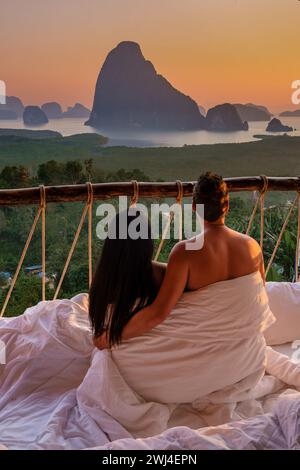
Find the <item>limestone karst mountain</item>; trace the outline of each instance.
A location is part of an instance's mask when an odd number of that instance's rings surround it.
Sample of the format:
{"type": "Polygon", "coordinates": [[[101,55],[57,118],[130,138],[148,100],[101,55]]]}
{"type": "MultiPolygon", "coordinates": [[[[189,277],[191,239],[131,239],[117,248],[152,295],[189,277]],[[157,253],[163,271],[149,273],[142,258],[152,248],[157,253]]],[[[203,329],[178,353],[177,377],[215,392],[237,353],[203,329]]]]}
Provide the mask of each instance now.
{"type": "Polygon", "coordinates": [[[68,107],[67,111],[64,112],[62,116],[64,118],[80,118],[84,119],[88,118],[90,114],[90,110],[80,103],[76,103],[74,106],[70,107],[68,107]]]}
{"type": "Polygon", "coordinates": [[[138,44],[129,40],[121,43],[109,53],[101,69],[96,86],[93,107],[90,117],[86,124],[97,127],[114,127],[127,128],[185,130],[205,128],[205,119],[201,114],[195,101],[174,88],[165,78],[157,73],[151,62],[145,59],[138,44]]]}
{"type": "Polygon", "coordinates": [[[206,124],[207,130],[214,131],[231,131],[248,130],[248,125],[247,121],[242,121],[234,105],[227,103],[223,103],[225,104],[218,105],[208,110],[206,117],[206,124]]]}
{"type": "Polygon", "coordinates": [[[24,108],[24,106],[22,102],[18,97],[12,96],[7,96],[6,99],[6,103],[4,104],[0,104],[0,119],[12,119],[10,120],[21,118],[23,114],[24,108]]]}
{"type": "Polygon", "coordinates": [[[268,124],[266,131],[271,132],[292,132],[294,128],[283,124],[279,119],[275,118],[273,118],[268,124]]]}
{"type": "Polygon", "coordinates": [[[62,109],[60,104],[56,102],[47,102],[42,105],[41,108],[44,112],[46,115],[48,119],[58,119],[62,118],[62,109]]]}
{"type": "Polygon", "coordinates": [[[40,107],[36,106],[26,106],[24,110],[23,117],[24,124],[27,125],[31,126],[40,125],[48,123],[48,119],[46,115],[42,109],[40,107]]]}
{"type": "Polygon", "coordinates": [[[269,110],[265,107],[263,106],[257,105],[250,103],[246,103],[248,104],[234,104],[242,121],[268,121],[271,119],[272,115],[269,110]]]}
{"type": "Polygon", "coordinates": [[[292,111],[285,111],[279,114],[281,115],[278,116],[283,117],[300,117],[300,109],[292,111]]]}

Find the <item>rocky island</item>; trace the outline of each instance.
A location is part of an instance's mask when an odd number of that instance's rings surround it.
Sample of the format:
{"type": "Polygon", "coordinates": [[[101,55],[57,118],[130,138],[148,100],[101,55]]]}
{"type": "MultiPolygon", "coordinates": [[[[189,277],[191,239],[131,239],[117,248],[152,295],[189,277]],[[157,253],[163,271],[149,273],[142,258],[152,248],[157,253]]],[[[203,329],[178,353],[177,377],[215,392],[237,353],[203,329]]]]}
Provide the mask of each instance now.
{"type": "Polygon", "coordinates": [[[238,104],[234,104],[234,105],[242,121],[253,121],[251,122],[258,121],[268,121],[271,119],[272,115],[268,109],[265,106],[257,105],[251,103],[243,104],[238,104]]]}
{"type": "Polygon", "coordinates": [[[42,110],[46,115],[48,119],[58,119],[62,118],[62,109],[60,104],[56,102],[50,102],[43,104],[41,107],[42,110]]]}
{"type": "Polygon", "coordinates": [[[40,107],[36,106],[26,106],[24,110],[23,117],[24,124],[27,125],[31,126],[40,125],[48,123],[48,119],[45,113],[40,107]]]}
{"type": "Polygon", "coordinates": [[[207,130],[214,131],[231,131],[248,130],[248,124],[246,121],[242,121],[234,105],[228,103],[218,105],[208,110],[206,117],[206,126],[207,130]]]}
{"type": "Polygon", "coordinates": [[[205,129],[205,119],[201,114],[197,105],[193,99],[177,90],[161,75],[157,73],[152,63],[144,58],[140,47],[136,42],[124,41],[109,53],[101,69],[96,85],[93,107],[90,117],[86,124],[95,127],[107,127],[166,130],[180,130],[205,129]]]}
{"type": "Polygon", "coordinates": [[[279,119],[275,118],[273,118],[269,123],[266,129],[266,131],[271,132],[289,132],[293,131],[293,127],[288,126],[283,124],[282,123],[279,119]]]}
{"type": "Polygon", "coordinates": [[[0,120],[17,120],[17,119],[22,117],[24,109],[24,105],[20,99],[14,96],[9,96],[5,98],[7,99],[5,104],[0,104],[0,120]]]}
{"type": "Polygon", "coordinates": [[[89,117],[90,115],[90,110],[84,106],[80,103],[76,103],[73,107],[68,107],[67,111],[64,112],[62,116],[64,118],[81,118],[85,119],[89,117]]]}

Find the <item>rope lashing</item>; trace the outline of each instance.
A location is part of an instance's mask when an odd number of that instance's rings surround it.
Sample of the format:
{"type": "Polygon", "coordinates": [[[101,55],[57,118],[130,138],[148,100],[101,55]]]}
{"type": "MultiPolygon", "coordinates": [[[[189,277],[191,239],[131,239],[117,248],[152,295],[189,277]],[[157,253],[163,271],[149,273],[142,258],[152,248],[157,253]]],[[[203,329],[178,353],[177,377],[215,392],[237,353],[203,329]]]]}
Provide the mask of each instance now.
{"type": "MultiPolygon", "coordinates": [[[[84,223],[87,215],[88,211],[92,211],[93,196],[92,187],[91,183],[87,183],[87,201],[82,213],[79,224],[77,229],[70,249],[59,281],[54,295],[53,300],[56,300],[60,291],[63,281],[73,254],[75,249],[84,223]]],[[[89,233],[88,237],[91,237],[89,241],[89,249],[88,247],[89,255],[89,282],[91,279],[91,275],[92,245],[92,237],[91,222],[90,220],[89,229],[89,233]]]]}
{"type": "Polygon", "coordinates": [[[46,299],[46,195],[45,186],[41,184],[40,189],[40,201],[41,199],[40,206],[41,206],[42,226],[41,231],[42,243],[42,300],[45,301],[46,299]]]}
{"type": "Polygon", "coordinates": [[[262,179],[262,183],[263,183],[262,187],[260,190],[260,195],[257,199],[251,215],[249,221],[248,226],[246,231],[246,235],[249,235],[250,231],[252,227],[257,210],[259,205],[260,205],[260,216],[261,214],[260,223],[260,243],[261,249],[263,246],[264,224],[264,205],[265,193],[267,192],[268,186],[268,180],[266,176],[261,174],[260,178],[262,179]]]}
{"type": "Polygon", "coordinates": [[[183,197],[184,191],[182,182],[180,180],[176,180],[177,187],[178,189],[178,193],[176,198],[176,202],[179,204],[182,204],[183,197]]]}
{"type": "Polygon", "coordinates": [[[299,199],[299,192],[291,205],[287,215],[282,226],[281,230],[276,243],[270,259],[267,266],[266,271],[266,278],[271,267],[275,257],[285,231],[287,225],[290,219],[292,213],[299,199]]]}
{"type": "MultiPolygon", "coordinates": [[[[174,212],[170,211],[169,217],[164,229],[162,236],[155,255],[154,257],[154,261],[157,261],[160,255],[163,248],[166,236],[169,230],[171,224],[174,218],[174,212]]],[[[183,195],[184,191],[182,182],[179,180],[176,181],[178,191],[176,199],[176,203],[182,205],[183,195]]],[[[182,208],[181,211],[179,225],[179,238],[181,241],[182,237],[182,208]]]]}
{"type": "Polygon", "coordinates": [[[46,200],[45,187],[40,185],[40,205],[35,217],[29,233],[21,255],[14,275],[12,280],[4,302],[0,314],[2,318],[5,312],[13,290],[17,280],[23,263],[29,247],[31,241],[41,214],[42,214],[42,295],[43,301],[45,298],[45,235],[45,216],[46,200]]]}
{"type": "Polygon", "coordinates": [[[130,206],[135,206],[137,203],[139,199],[139,186],[137,181],[136,180],[132,180],[133,190],[133,195],[131,199],[130,206]]]}
{"type": "Polygon", "coordinates": [[[91,286],[93,274],[92,255],[92,234],[93,220],[92,216],[93,212],[93,186],[91,182],[87,182],[88,200],[87,198],[88,210],[88,258],[89,280],[89,287],[91,286]]]}

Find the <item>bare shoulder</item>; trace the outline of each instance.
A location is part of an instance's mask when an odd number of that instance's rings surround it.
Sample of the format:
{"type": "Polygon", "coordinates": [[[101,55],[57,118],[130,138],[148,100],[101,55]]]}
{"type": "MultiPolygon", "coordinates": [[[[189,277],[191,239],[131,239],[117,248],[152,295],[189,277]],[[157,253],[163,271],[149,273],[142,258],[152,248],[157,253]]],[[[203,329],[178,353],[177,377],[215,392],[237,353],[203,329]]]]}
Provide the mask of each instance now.
{"type": "Polygon", "coordinates": [[[171,251],[169,259],[169,261],[172,260],[183,261],[187,258],[186,241],[187,240],[183,240],[176,243],[176,244],[171,251]]]}
{"type": "Polygon", "coordinates": [[[244,234],[240,234],[243,238],[244,241],[248,246],[257,251],[260,251],[261,249],[259,243],[253,238],[248,235],[244,234]]]}
{"type": "Polygon", "coordinates": [[[237,242],[242,246],[246,247],[255,255],[261,252],[261,249],[259,244],[255,239],[248,235],[232,230],[230,230],[232,237],[234,240],[234,242],[237,242]]]}
{"type": "Polygon", "coordinates": [[[171,255],[175,255],[177,256],[184,253],[185,251],[185,240],[180,240],[182,241],[177,242],[174,246],[171,251],[171,255]]]}
{"type": "Polygon", "coordinates": [[[262,253],[260,245],[255,239],[249,236],[247,236],[248,238],[247,242],[251,252],[253,256],[263,255],[262,254],[262,253]]]}

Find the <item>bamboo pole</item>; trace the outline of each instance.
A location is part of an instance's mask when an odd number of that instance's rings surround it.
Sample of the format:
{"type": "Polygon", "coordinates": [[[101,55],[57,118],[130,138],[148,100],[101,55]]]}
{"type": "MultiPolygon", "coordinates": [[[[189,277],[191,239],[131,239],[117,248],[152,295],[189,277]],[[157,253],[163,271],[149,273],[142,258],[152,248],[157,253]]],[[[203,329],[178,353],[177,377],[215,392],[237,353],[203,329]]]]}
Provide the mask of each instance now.
{"type": "MultiPolygon", "coordinates": [[[[77,185],[53,186],[45,187],[45,192],[47,203],[60,202],[68,202],[85,201],[87,198],[87,188],[86,184],[79,184],[77,185]]],[[[32,188],[8,189],[0,189],[0,206],[6,206],[40,204],[40,187],[32,188]]],[[[133,187],[132,182],[117,182],[115,183],[98,183],[92,185],[93,197],[94,200],[100,200],[107,199],[121,195],[133,197],[133,187]]],[[[178,187],[176,182],[139,182],[139,197],[172,197],[176,197],[178,192],[178,187]]],[[[230,192],[249,191],[263,190],[263,182],[260,176],[253,177],[245,177],[225,178],[230,192]]],[[[300,178],[296,177],[268,177],[268,191],[298,191],[300,184],[300,178]]],[[[183,197],[190,197],[193,193],[194,182],[183,182],[183,197]]]]}

